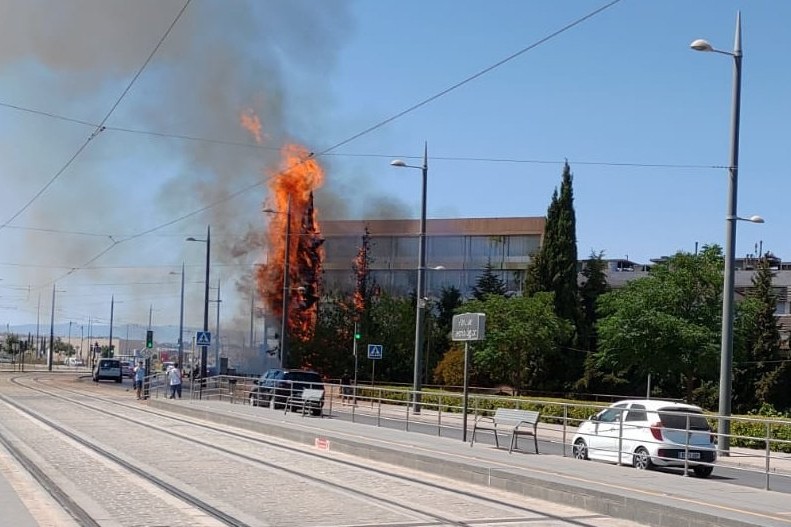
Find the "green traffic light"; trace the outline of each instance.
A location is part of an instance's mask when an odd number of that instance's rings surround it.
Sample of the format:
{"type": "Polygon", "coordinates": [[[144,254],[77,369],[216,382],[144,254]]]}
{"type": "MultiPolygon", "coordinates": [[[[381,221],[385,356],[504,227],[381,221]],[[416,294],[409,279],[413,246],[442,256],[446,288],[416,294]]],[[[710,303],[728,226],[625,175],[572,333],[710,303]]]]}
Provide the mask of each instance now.
{"type": "Polygon", "coordinates": [[[361,334],[356,332],[354,336],[355,340],[359,340],[361,338],[361,334]]]}

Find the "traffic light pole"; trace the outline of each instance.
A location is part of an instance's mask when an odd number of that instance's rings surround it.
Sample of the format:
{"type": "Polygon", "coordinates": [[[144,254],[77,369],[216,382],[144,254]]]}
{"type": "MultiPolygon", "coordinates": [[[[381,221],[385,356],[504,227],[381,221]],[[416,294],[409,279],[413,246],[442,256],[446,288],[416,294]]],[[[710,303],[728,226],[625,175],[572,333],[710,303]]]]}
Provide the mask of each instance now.
{"type": "Polygon", "coordinates": [[[352,403],[355,407],[356,405],[357,377],[358,373],[358,339],[359,341],[358,325],[355,321],[354,332],[353,344],[354,366],[354,376],[353,399],[352,403]]]}

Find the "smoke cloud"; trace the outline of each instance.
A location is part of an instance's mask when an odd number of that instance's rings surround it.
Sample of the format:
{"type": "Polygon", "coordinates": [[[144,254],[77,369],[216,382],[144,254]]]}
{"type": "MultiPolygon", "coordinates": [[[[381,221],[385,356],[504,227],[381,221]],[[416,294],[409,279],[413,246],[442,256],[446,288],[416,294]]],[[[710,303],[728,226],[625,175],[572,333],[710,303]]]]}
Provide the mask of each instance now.
{"type": "MultiPolygon", "coordinates": [[[[185,236],[203,237],[208,223],[212,229],[212,258],[225,290],[235,289],[247,295],[234,306],[223,302],[223,318],[237,310],[241,328],[248,324],[252,266],[263,253],[265,222],[261,209],[266,197],[265,177],[278,162],[282,143],[309,141],[311,131],[300,127],[323,119],[319,110],[328,98],[325,80],[333,69],[345,38],[353,29],[346,2],[193,0],[156,55],[107,123],[108,129],[98,134],[77,161],[13,225],[95,233],[101,236],[49,235],[36,231],[0,230],[0,241],[20,242],[14,256],[21,262],[35,260],[64,267],[38,269],[26,277],[36,285],[61,274],[69,267],[77,268],[111,244],[122,241],[93,264],[102,270],[77,269],[67,281],[120,281],[114,266],[138,266],[142,269],[124,271],[124,282],[133,274],[141,283],[169,272],[163,266],[200,262],[201,248],[183,242],[185,236]],[[239,123],[239,115],[249,107],[260,117],[262,144],[257,147],[239,123]],[[124,238],[203,208],[202,212],[152,234],[123,243],[124,238]],[[118,131],[114,127],[217,140],[206,142],[118,131]],[[224,142],[246,143],[251,146],[230,146],[224,142]]],[[[0,36],[0,81],[14,79],[0,90],[0,101],[95,122],[102,119],[183,6],[183,0],[4,0],[0,5],[0,18],[6,22],[0,36]]],[[[40,137],[47,148],[36,153],[9,146],[8,171],[20,196],[32,196],[92,132],[92,127],[31,116],[12,114],[20,122],[19,141],[40,137]]],[[[145,315],[155,293],[141,285],[129,294],[124,310],[138,306],[145,315]]],[[[189,286],[187,303],[200,304],[197,287],[189,286]]],[[[194,281],[201,280],[200,265],[189,271],[194,281]]],[[[340,201],[326,188],[327,202],[340,201]]],[[[3,201],[5,210],[15,211],[16,205],[3,201]]]]}

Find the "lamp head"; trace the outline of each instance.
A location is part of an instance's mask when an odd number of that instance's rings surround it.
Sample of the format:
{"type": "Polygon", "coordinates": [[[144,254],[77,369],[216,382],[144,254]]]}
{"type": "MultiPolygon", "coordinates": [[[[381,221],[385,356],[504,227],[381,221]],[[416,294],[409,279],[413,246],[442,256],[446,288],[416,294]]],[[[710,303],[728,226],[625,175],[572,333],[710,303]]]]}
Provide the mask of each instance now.
{"type": "Polygon", "coordinates": [[[703,39],[697,39],[690,44],[690,46],[693,50],[700,51],[709,52],[714,51],[713,46],[707,41],[703,39]]]}
{"type": "Polygon", "coordinates": [[[391,166],[400,167],[405,167],[407,166],[405,162],[404,161],[399,159],[394,159],[396,160],[392,160],[390,163],[391,166]]]}
{"type": "Polygon", "coordinates": [[[756,223],[765,223],[765,219],[758,215],[754,215],[750,217],[747,219],[751,222],[756,223]]]}
{"type": "Polygon", "coordinates": [[[276,213],[279,212],[271,208],[265,208],[261,211],[267,213],[276,213]]]}
{"type": "Polygon", "coordinates": [[[190,237],[186,238],[186,241],[199,241],[195,238],[193,237],[190,237]]]}

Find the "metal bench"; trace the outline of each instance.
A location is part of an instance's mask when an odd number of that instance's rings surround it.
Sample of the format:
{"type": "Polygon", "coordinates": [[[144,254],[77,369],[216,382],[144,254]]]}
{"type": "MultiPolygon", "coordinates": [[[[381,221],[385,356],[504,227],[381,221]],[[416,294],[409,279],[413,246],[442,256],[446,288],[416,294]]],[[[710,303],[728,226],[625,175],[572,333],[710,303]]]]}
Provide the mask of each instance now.
{"type": "Polygon", "coordinates": [[[497,408],[493,416],[481,416],[477,417],[474,424],[470,447],[474,444],[477,430],[488,430],[493,431],[495,439],[496,447],[499,448],[499,442],[497,433],[498,426],[510,428],[511,433],[511,439],[509,449],[509,454],[517,445],[517,439],[519,435],[533,436],[536,455],[538,454],[537,435],[537,426],[540,414],[538,411],[532,411],[501,408],[497,408]]]}
{"type": "Polygon", "coordinates": [[[318,389],[309,389],[305,388],[299,395],[289,396],[285,405],[285,413],[296,408],[300,408],[303,416],[306,412],[310,412],[314,415],[321,416],[322,412],[324,395],[324,390],[318,389]]]}

